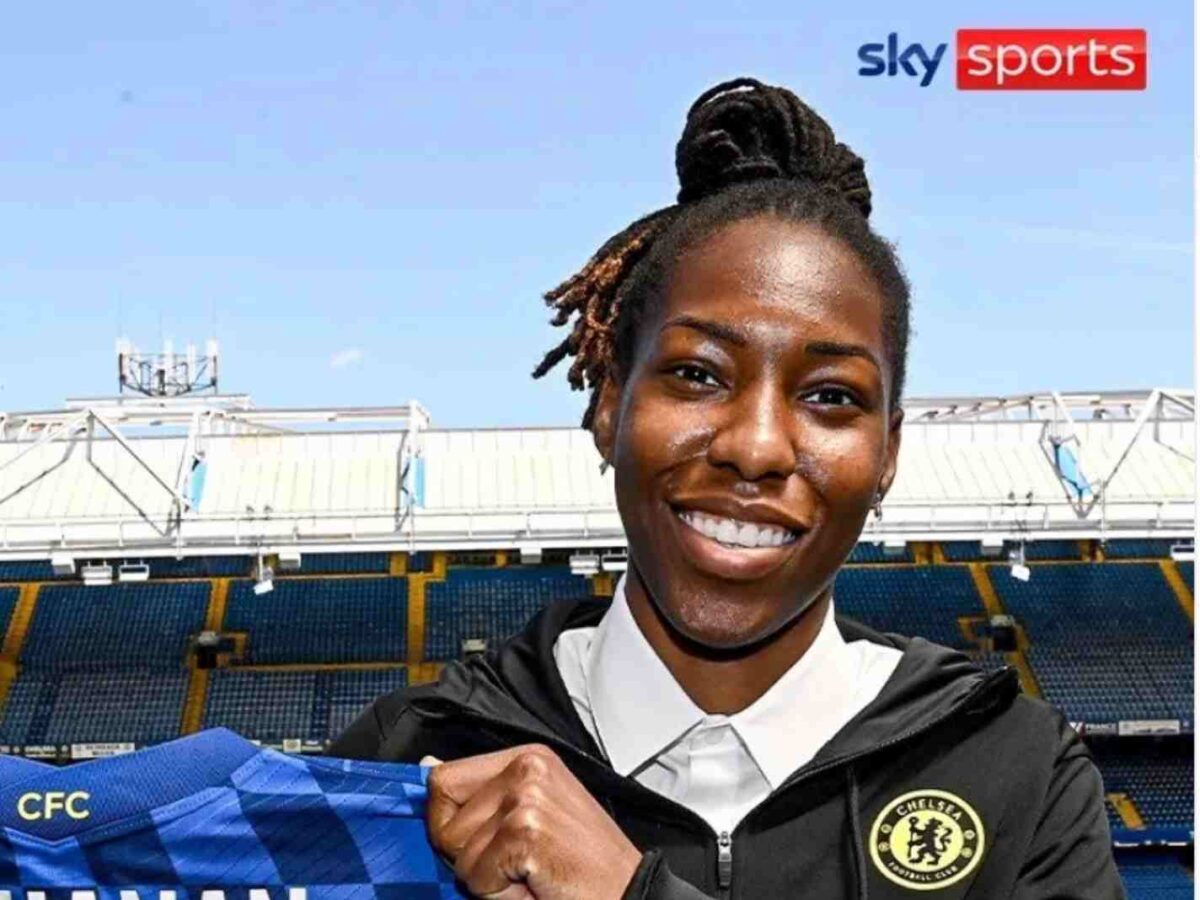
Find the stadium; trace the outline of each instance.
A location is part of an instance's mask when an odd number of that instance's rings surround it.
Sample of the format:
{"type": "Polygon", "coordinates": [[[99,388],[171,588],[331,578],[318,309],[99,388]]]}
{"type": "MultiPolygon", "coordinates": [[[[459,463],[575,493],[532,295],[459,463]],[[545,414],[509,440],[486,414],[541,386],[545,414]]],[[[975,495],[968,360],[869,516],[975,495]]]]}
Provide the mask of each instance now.
{"type": "MultiPolygon", "coordinates": [[[[434,680],[443,662],[494,647],[552,598],[608,594],[627,563],[620,520],[590,435],[578,428],[444,429],[418,401],[387,408],[270,409],[217,389],[217,351],[145,354],[120,347],[120,395],[69,400],[59,410],[0,413],[0,752],[62,764],[123,753],[219,725],[289,753],[319,754],[372,699],[402,685],[434,680]]],[[[1013,666],[1026,692],[1053,702],[1086,738],[1104,776],[1108,815],[1122,873],[1132,898],[1193,896],[1193,664],[1194,394],[1189,390],[1155,390],[909,399],[898,481],[835,585],[839,612],[877,629],[919,636],[960,649],[986,667],[1013,666]]]]}

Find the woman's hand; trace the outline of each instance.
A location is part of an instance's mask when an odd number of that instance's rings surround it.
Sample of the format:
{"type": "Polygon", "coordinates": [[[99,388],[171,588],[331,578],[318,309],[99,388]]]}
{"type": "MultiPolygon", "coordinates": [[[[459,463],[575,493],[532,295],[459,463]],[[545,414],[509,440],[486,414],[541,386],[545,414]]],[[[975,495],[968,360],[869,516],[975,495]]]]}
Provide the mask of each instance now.
{"type": "Polygon", "coordinates": [[[428,823],[432,844],[451,861],[456,874],[472,894],[487,900],[619,900],[641,861],[641,854],[550,748],[540,745],[526,745],[437,765],[428,776],[428,823]]]}

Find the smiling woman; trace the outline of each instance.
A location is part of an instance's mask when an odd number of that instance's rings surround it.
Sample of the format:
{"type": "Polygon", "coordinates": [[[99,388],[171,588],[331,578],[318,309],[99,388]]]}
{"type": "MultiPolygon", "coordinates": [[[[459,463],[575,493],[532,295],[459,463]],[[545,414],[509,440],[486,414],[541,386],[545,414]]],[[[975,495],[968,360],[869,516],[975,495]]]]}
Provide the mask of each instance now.
{"type": "Polygon", "coordinates": [[[571,355],[569,381],[592,392],[583,421],[615,475],[616,500],[628,541],[630,563],[611,600],[555,602],[516,637],[482,657],[447,665],[438,684],[408,688],[380,700],[333,746],[334,755],[417,761],[429,755],[445,761],[430,776],[429,834],[472,894],[502,898],[898,897],[933,889],[948,897],[1121,897],[1098,775],[1074,731],[1046,704],[1019,695],[1013,671],[985,673],[960,654],[921,640],[878,634],[834,615],[833,580],[895,477],[903,414],[900,405],[909,332],[909,292],[893,251],[866,223],[872,206],[863,164],[818,115],[787,90],[740,78],[706,91],[692,106],[675,156],[681,184],[677,203],[644,217],[605,243],[580,271],[546,296],[569,333],[534,370],[539,377],[571,355]]]}

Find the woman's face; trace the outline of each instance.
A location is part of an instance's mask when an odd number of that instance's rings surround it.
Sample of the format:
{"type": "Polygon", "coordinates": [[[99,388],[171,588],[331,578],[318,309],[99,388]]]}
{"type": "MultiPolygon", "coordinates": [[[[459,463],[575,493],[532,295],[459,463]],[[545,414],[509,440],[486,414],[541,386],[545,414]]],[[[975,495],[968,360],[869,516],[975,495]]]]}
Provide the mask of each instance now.
{"type": "Polygon", "coordinates": [[[883,348],[883,296],[853,251],[817,227],[761,217],[727,226],[684,254],[676,264],[658,313],[644,321],[625,384],[606,384],[596,411],[596,443],[615,468],[616,497],[636,571],[658,610],[679,633],[706,647],[734,648],[765,639],[783,627],[824,592],[858,538],[877,491],[890,487],[898,448],[900,413],[889,408],[890,370],[883,348]]]}

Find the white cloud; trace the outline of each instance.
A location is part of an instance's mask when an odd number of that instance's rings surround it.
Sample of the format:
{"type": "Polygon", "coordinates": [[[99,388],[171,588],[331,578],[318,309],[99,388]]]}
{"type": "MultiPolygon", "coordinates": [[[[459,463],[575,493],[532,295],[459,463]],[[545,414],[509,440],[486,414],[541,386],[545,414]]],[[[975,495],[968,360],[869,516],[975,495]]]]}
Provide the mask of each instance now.
{"type": "Polygon", "coordinates": [[[330,359],[330,367],[334,369],[342,369],[360,363],[363,359],[365,355],[361,348],[348,348],[334,353],[330,359]]]}

